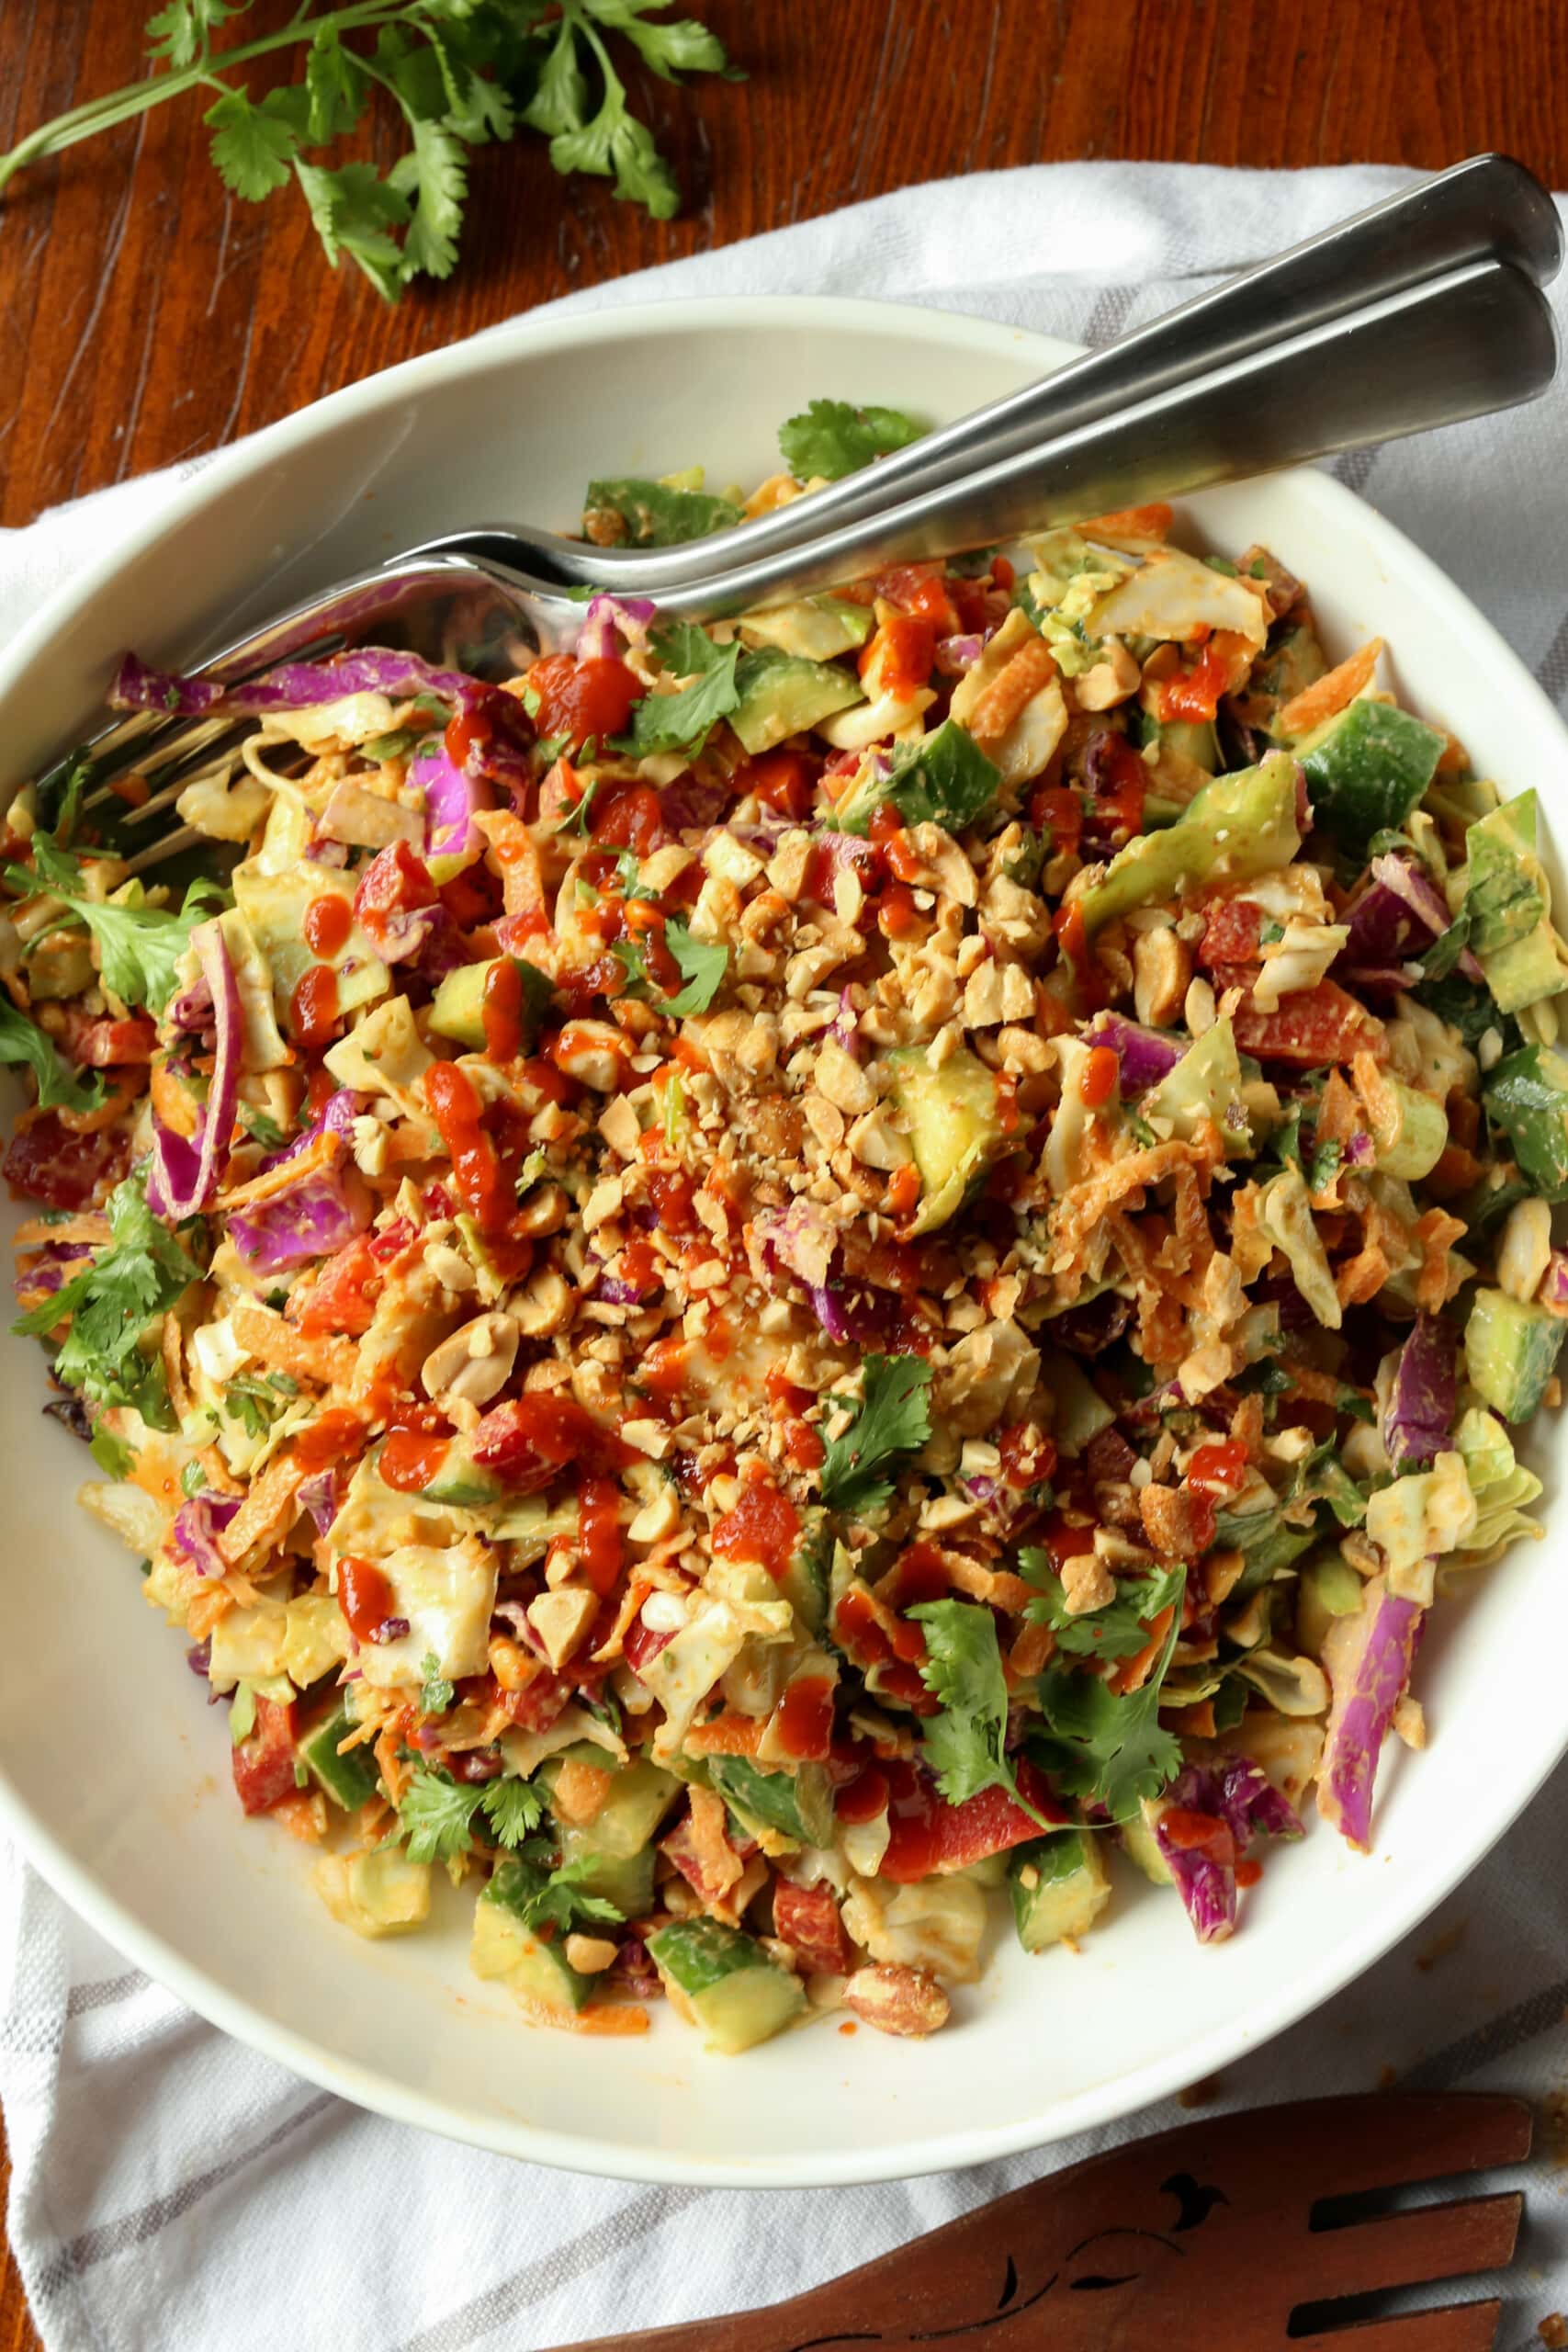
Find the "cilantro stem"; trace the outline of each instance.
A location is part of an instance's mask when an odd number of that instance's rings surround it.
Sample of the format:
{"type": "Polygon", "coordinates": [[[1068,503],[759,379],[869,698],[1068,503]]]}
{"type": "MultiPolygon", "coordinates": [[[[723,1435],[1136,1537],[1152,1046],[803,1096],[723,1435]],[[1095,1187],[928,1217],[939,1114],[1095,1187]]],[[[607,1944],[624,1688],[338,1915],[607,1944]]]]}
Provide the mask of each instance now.
{"type": "Polygon", "coordinates": [[[307,28],[312,38],[322,29],[343,32],[374,28],[408,13],[407,0],[361,0],[318,16],[309,13],[313,0],[301,0],[301,7],[285,27],[217,54],[207,53],[184,69],[155,73],[138,82],[67,110],[28,135],[0,159],[0,191],[25,166],[152,109],[165,100],[213,83],[214,63],[227,71],[300,40],[307,28]]]}

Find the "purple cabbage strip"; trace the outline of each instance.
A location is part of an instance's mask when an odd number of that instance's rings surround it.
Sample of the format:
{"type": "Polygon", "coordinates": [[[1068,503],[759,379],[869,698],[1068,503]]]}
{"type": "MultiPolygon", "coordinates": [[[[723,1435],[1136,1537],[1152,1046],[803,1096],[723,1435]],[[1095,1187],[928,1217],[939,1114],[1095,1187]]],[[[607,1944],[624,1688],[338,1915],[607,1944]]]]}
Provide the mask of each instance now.
{"type": "MultiPolygon", "coordinates": [[[[1349,933],[1341,956],[1348,973],[1361,984],[1400,989],[1408,985],[1399,967],[1418,956],[1448,931],[1452,920],[1445,899],[1420,861],[1411,853],[1390,851],[1372,858],[1364,887],[1348,911],[1349,933]]],[[[1469,949],[1461,952],[1460,967],[1467,978],[1480,981],[1484,975],[1469,949]]]]}
{"type": "Polygon", "coordinates": [[[829,1282],[807,1285],[814,1311],[826,1336],[836,1343],[863,1347],[882,1345],[897,1327],[903,1308],[898,1295],[861,1284],[848,1289],[842,1283],[829,1282]]]}
{"type": "Polygon", "coordinates": [[[1400,1351],[1381,1431],[1391,1462],[1397,1471],[1411,1466],[1425,1468],[1447,1444],[1457,1410],[1456,1351],[1452,1333],[1437,1317],[1419,1315],[1400,1351]]]}
{"type": "Polygon", "coordinates": [[[326,1534],[337,1514],[339,1480],[336,1472],[329,1467],[304,1480],[297,1491],[296,1500],[300,1510],[309,1512],[320,1534],[326,1534]]]}
{"type": "Polygon", "coordinates": [[[1422,1615],[1418,1603],[1387,1591],[1380,1577],[1370,1581],[1359,1611],[1335,1620],[1324,1643],[1324,1663],[1331,1686],[1332,1704],[1316,1780],[1319,1814],[1361,1851],[1370,1850],[1371,1801],[1380,1754],[1407,1681],[1422,1615]]]}
{"type": "MultiPolygon", "coordinates": [[[[659,789],[660,810],[664,824],[675,833],[711,832],[727,830],[721,820],[734,798],[733,791],[720,785],[700,781],[688,775],[659,789]]],[[[738,838],[748,839],[749,828],[736,828],[738,838]]],[[[771,843],[775,837],[770,832],[768,838],[771,843]]]]}
{"type": "Polygon", "coordinates": [[[994,631],[988,628],[982,632],[953,635],[938,640],[934,650],[935,667],[940,674],[955,677],[965,674],[979,659],[987,642],[994,631]]]}
{"type": "Polygon", "coordinates": [[[845,1052],[857,1060],[861,1058],[863,1049],[859,1035],[858,1016],[854,1010],[850,987],[846,985],[840,989],[838,1010],[827,1033],[845,1052]]]}
{"type": "Polygon", "coordinates": [[[18,1300],[25,1295],[51,1295],[62,1287],[70,1272],[80,1271],[78,1261],[94,1254],[86,1244],[49,1243],[44,1246],[35,1263],[26,1270],[18,1268],[14,1278],[14,1289],[18,1300]]]}
{"type": "Polygon", "coordinates": [[[1568,1308],[1568,1252],[1553,1250],[1549,1260],[1547,1270],[1537,1294],[1541,1303],[1552,1307],[1568,1308]]]}
{"type": "Polygon", "coordinates": [[[417,753],[410,767],[410,781],[423,790],[426,823],[425,853],[427,856],[452,856],[468,854],[481,840],[473,815],[493,805],[493,794],[487,777],[457,767],[446,749],[444,739],[438,739],[417,753]]]}
{"type": "Polygon", "coordinates": [[[1079,1031],[1086,1044],[1109,1046],[1117,1053],[1121,1067],[1121,1091],[1125,1097],[1140,1096],[1162,1080],[1181,1058],[1186,1048],[1179,1040],[1126,1019],[1121,1014],[1111,1012],[1099,1015],[1093,1024],[1079,1031]]]}
{"type": "Polygon", "coordinates": [[[1234,1930],[1236,1914],[1235,1860],[1245,1853],[1258,1833],[1295,1838],[1303,1833],[1295,1812],[1252,1759],[1235,1757],[1211,1766],[1189,1765],[1166,1790],[1153,1818],[1156,1838],[1201,1943],[1225,1939],[1234,1930]],[[1205,1846],[1182,1847],[1168,1837],[1162,1826],[1166,1814],[1178,1809],[1210,1816],[1226,1835],[1205,1846]]]}
{"type": "Polygon", "coordinates": [[[803,1197],[796,1197],[784,1209],[764,1209],[754,1218],[752,1229],[767,1270],[775,1273],[780,1267],[810,1288],[825,1283],[839,1238],[839,1228],[819,1205],[803,1197]]]}
{"type": "Polygon", "coordinates": [[[240,1510],[240,1498],[204,1491],[184,1502],[175,1516],[172,1532],[174,1544],[200,1576],[223,1576],[228,1566],[217,1548],[216,1538],[240,1510]]]}
{"type": "Polygon", "coordinates": [[[281,1272],[343,1249],[371,1223],[372,1203],[360,1184],[346,1190],[337,1175],[310,1180],[275,1198],[230,1214],[228,1229],[243,1259],[252,1270],[264,1273],[281,1272]]]}
{"type": "Polygon", "coordinates": [[[207,1100],[198,1112],[196,1136],[189,1141],[156,1122],[147,1183],[147,1205],[156,1215],[175,1222],[205,1209],[216,1193],[234,1126],[243,1042],[243,1027],[237,981],[220,924],[216,920],[197,925],[190,935],[202,975],[211,995],[216,1032],[215,1061],[207,1100]]]}
{"type": "Polygon", "coordinates": [[[625,646],[637,646],[646,642],[649,628],[658,614],[655,605],[647,598],[618,598],[603,593],[594,596],[586,606],[576,649],[578,660],[619,658],[625,646]]]}

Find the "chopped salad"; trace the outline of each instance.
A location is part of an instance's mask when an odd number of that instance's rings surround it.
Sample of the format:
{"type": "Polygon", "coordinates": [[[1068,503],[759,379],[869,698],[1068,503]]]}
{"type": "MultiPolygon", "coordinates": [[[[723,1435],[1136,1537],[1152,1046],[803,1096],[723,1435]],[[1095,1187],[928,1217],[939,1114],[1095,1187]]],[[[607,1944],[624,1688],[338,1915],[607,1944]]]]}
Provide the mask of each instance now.
{"type": "MultiPolygon", "coordinates": [[[[31,1073],[4,1172],[35,1206],[17,1234],[19,1324],[51,1350],[51,1414],[92,1445],[85,1508],[124,1538],[212,1701],[241,1807],[303,1840],[332,1917],[369,1938],[418,1928],[438,1877],[474,1896],[472,1967],[558,2026],[636,2033],[659,1995],[729,2052],[824,2010],[922,2035],[974,1977],[998,1889],[1028,1951],[1077,1943],[1139,1873],[1213,1942],[1308,1810],[1365,1849],[1382,1752],[1425,1742],[1416,1650],[1448,1583],[1540,1532],[1513,1432],[1558,1398],[1568,1279],[1550,1206],[1568,1194],[1568,1059],[1556,1050],[1568,956],[1552,924],[1531,791],[1503,801],[1452,737],[1399,705],[1374,641],[1331,666],[1304,586],[1266,548],[1191,554],[1154,504],[950,563],[912,563],[705,629],[600,595],[570,655],[451,633],[438,657],[370,647],[230,689],[124,662],[114,703],[257,722],[181,795],[180,814],[225,852],[188,885],[133,876],[87,757],[22,790],[7,818],[0,1053],[31,1073]]],[[[582,528],[597,543],[672,542],[765,510],[912,435],[908,419],[823,401],[784,429],[785,467],[749,497],[687,478],[592,484],[582,528]]]]}

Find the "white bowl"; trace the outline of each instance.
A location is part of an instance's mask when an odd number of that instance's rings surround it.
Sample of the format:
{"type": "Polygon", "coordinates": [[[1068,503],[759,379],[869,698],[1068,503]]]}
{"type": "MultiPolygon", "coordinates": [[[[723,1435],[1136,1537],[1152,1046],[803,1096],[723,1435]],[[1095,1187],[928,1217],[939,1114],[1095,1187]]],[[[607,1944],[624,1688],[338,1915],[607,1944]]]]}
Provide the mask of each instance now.
{"type": "MultiPolygon", "coordinates": [[[[1418,1673],[1434,1739],[1420,1758],[1392,1747],[1380,1780],[1374,1858],[1358,1858],[1324,1828],[1272,1858],[1232,1943],[1201,1951],[1174,1899],[1118,1872],[1115,1905],[1081,1951],[1027,1959],[1001,1931],[984,1984],[957,1996],[955,2024],[923,2046],[819,2026],[726,2061],[665,2014],[644,2041],[583,2041],[533,2029],[464,1962],[472,1894],[451,1898],[427,1934],[370,1946],[334,1926],[308,1885],[308,1854],[276,1829],[242,1822],[229,1782],[225,1713],[205,1707],[176,1638],[141,1601],[135,1564],[73,1506],[88,1464],[78,1443],[40,1418],[42,1368],[29,1342],[8,1351],[0,1425],[10,1476],[3,1600],[11,1668],[0,1723],[0,1819],[57,1890],[114,1943],[217,2024],[325,2086],[392,2117],[538,2162],[649,2180],[799,2186],[866,2180],[970,2164],[1107,2121],[1212,2072],[1327,1999],[1396,1941],[1495,1844],[1564,1750],[1560,1660],[1568,1651],[1568,1550],[1562,1527],[1482,1577],[1464,1605],[1439,1610],[1418,1673]]],[[[768,472],[778,423],[817,394],[887,401],[943,420],[1062,361],[1063,345],[960,318],[856,302],[766,300],[667,305],[505,332],[376,377],[274,428],[178,492],[158,525],[62,591],[0,663],[0,734],[11,782],[90,722],[118,652],[175,658],[227,618],[262,613],[426,534],[512,513],[569,525],[591,475],[706,464],[716,484],[768,472]]],[[[1565,734],[1546,699],[1489,626],[1426,558],[1332,480],[1303,472],[1207,494],[1190,504],[1209,542],[1232,552],[1258,537],[1308,582],[1332,648],[1383,634],[1409,703],[1452,728],[1508,789],[1534,784],[1566,832],[1565,734]]]]}

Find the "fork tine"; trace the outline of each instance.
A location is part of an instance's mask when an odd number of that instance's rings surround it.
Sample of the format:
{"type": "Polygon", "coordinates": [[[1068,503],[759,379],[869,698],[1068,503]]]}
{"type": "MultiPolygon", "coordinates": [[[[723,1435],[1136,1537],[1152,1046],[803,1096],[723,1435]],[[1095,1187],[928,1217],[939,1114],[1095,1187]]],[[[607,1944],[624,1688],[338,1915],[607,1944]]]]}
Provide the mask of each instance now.
{"type": "Polygon", "coordinates": [[[1494,2352],[1503,2306],[1497,2299],[1483,2301],[1367,2322],[1290,2340],[1291,2352],[1494,2352]]]}
{"type": "Polygon", "coordinates": [[[1378,2217],[1317,2234],[1308,2242],[1325,2278],[1318,2295],[1365,2293],[1422,2280],[1447,2278],[1503,2268],[1511,2260],[1522,2211],[1522,2194],[1510,2191],[1458,2202],[1436,2204],[1378,2217]]]}
{"type": "Polygon", "coordinates": [[[210,843],[210,837],[200,833],[194,826],[183,825],[167,834],[158,837],[146,847],[140,850],[125,861],[130,875],[134,876],[145,873],[156,865],[165,863],[178,854],[201,842],[210,843]]]}

